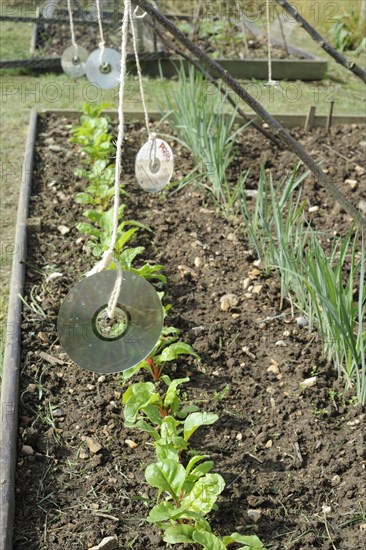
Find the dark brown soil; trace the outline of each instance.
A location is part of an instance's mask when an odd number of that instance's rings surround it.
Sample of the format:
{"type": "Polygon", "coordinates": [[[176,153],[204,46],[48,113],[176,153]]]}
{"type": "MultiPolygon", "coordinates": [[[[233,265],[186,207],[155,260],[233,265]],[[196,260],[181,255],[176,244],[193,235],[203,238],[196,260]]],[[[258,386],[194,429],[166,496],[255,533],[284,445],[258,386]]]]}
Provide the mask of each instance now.
{"type": "MultiPolygon", "coordinates": [[[[223,40],[219,40],[212,35],[204,38],[196,37],[193,38],[194,42],[208,54],[216,58],[259,59],[266,59],[268,55],[267,43],[265,38],[260,38],[248,37],[248,45],[249,57],[242,42],[239,44],[230,43],[227,37],[223,40]]],[[[53,56],[60,57],[66,48],[71,45],[70,30],[68,25],[51,24],[39,25],[37,37],[37,47],[45,57],[53,56]]],[[[75,34],[77,43],[87,49],[90,53],[98,47],[99,39],[98,28],[94,25],[87,26],[75,24],[75,34]]],[[[119,50],[120,46],[120,41],[118,27],[114,29],[110,27],[105,26],[104,30],[106,46],[119,50]]],[[[271,49],[271,54],[274,59],[304,59],[303,56],[295,54],[287,54],[284,48],[278,45],[273,45],[271,49]]],[[[174,44],[180,47],[176,40],[169,35],[169,39],[174,44]]],[[[148,52],[152,43],[148,41],[145,48],[148,52]]],[[[230,36],[235,36],[235,29],[230,28],[230,36]]],[[[165,46],[164,51],[168,54],[173,53],[165,46]]],[[[133,44],[130,39],[129,44],[133,44]]],[[[239,27],[236,31],[240,32],[239,27]]]]}
{"type": "MultiPolygon", "coordinates": [[[[189,373],[188,398],[221,417],[214,426],[198,430],[193,447],[212,456],[216,470],[225,478],[226,488],[219,500],[219,511],[209,516],[215,533],[256,532],[271,550],[365,550],[366,454],[365,412],[350,403],[351,394],[342,394],[343,383],[337,380],[336,372],[321,359],[319,344],[292,318],[289,308],[279,309],[279,281],[275,274],[265,279],[252,263],[256,260],[237,219],[227,223],[213,209],[211,199],[192,185],[173,195],[147,195],[137,187],[133,174],[134,157],[145,138],[145,130],[130,126],[123,158],[126,171],[126,216],[148,224],[153,230],[152,235],[140,232],[138,243],[146,246],[145,260],[164,263],[168,282],[165,301],[174,305],[169,322],[182,329],[182,339],[192,344],[201,355],[202,363],[181,359],[172,367],[176,377],[189,373]],[[231,292],[241,298],[237,307],[227,312],[220,310],[220,297],[231,292]],[[243,290],[243,280],[250,275],[261,288],[257,294],[243,290]],[[317,384],[304,390],[302,380],[317,374],[317,384]],[[254,526],[247,513],[252,508],[260,511],[260,519],[254,526]]],[[[60,348],[55,329],[59,306],[68,291],[96,261],[83,250],[84,240],[74,226],[81,218],[82,210],[72,197],[85,184],[72,175],[80,159],[77,148],[68,142],[70,120],[51,116],[43,119],[38,137],[30,217],[42,219],[40,232],[35,222],[30,232],[25,298],[30,305],[32,297],[45,313],[44,318],[24,309],[19,429],[16,483],[17,501],[14,550],[85,549],[99,543],[102,537],[117,534],[120,549],[150,550],[166,547],[156,529],[144,521],[149,509],[139,497],[154,497],[144,480],[144,467],[155,459],[147,437],[124,427],[121,400],[123,385],[119,375],[98,377],[72,364],[60,348]],[[94,454],[89,451],[84,439],[87,435],[100,443],[102,449],[94,454]],[[61,237],[59,225],[70,227],[70,232],[61,237]],[[133,440],[139,445],[132,450],[124,440],[133,440]],[[57,278],[48,278],[55,271],[63,274],[57,278]]],[[[294,132],[317,158],[324,159],[324,167],[355,204],[365,195],[365,177],[356,166],[364,162],[364,127],[335,127],[329,136],[319,129],[305,136],[301,131],[294,132]],[[356,179],[359,187],[352,192],[346,178],[356,179]],[[326,143],[348,159],[348,163],[325,147],[326,143]]],[[[295,160],[291,153],[277,151],[252,130],[244,132],[231,178],[250,167],[249,187],[255,188],[261,162],[272,171],[275,182],[291,171],[295,160]]],[[[321,207],[313,216],[313,223],[327,231],[344,234],[351,224],[348,217],[309,176],[303,187],[311,205],[321,207]]],[[[193,167],[189,154],[174,145],[177,179],[193,167]]]]}
{"type": "MultiPolygon", "coordinates": [[[[213,29],[209,32],[198,29],[196,33],[189,32],[191,27],[184,28],[184,22],[181,21],[175,24],[184,32],[187,33],[197,46],[214,58],[259,59],[267,59],[268,55],[268,49],[267,38],[264,36],[253,36],[250,32],[246,31],[246,38],[248,50],[246,50],[242,27],[233,21],[227,24],[226,32],[213,29]]],[[[299,54],[291,53],[287,53],[286,49],[280,45],[272,43],[271,52],[272,59],[303,59],[306,57],[299,54]]],[[[180,48],[180,45],[173,36],[168,38],[180,48]]],[[[216,22],[212,21],[213,25],[216,22]]]]}
{"type": "MultiPolygon", "coordinates": [[[[70,27],[68,25],[50,24],[39,25],[37,36],[37,41],[36,48],[46,57],[61,57],[64,51],[71,43],[70,27]]],[[[90,54],[99,47],[100,40],[98,27],[94,25],[87,26],[75,24],[75,35],[76,41],[79,45],[85,47],[90,54]]],[[[119,38],[117,34],[106,27],[104,33],[106,47],[115,48],[119,49],[119,38]]]]}

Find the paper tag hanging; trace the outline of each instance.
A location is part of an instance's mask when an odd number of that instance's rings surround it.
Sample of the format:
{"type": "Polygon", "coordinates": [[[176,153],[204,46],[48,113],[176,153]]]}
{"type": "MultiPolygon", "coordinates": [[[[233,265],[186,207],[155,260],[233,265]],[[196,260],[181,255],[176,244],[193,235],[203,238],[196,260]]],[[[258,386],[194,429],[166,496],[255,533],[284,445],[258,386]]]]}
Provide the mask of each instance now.
{"type": "Polygon", "coordinates": [[[88,51],[84,47],[77,45],[76,46],[72,45],[65,50],[61,58],[61,65],[65,73],[69,76],[75,78],[79,77],[84,75],[86,71],[86,64],[88,57],[88,51]]]}
{"type": "Polygon", "coordinates": [[[174,165],[174,160],[172,151],[169,145],[164,141],[158,138],[152,138],[142,146],[137,155],[135,163],[135,173],[138,184],[147,192],[156,192],[160,191],[169,183],[173,173],[174,165]]]}
{"type": "Polygon", "coordinates": [[[93,51],[88,58],[86,65],[86,76],[90,82],[103,89],[115,88],[119,82],[121,55],[119,52],[111,48],[104,48],[102,59],[101,58],[101,50],[99,49],[93,51]]]}
{"type": "Polygon", "coordinates": [[[160,337],[163,324],[163,310],[160,299],[153,286],[144,279],[129,272],[123,272],[123,281],[113,320],[109,320],[107,313],[107,303],[115,285],[117,272],[113,270],[97,273],[84,279],[71,289],[60,309],[58,317],[58,334],[62,347],[72,360],[80,366],[90,371],[104,374],[124,371],[138,364],[150,354],[160,337]]]}

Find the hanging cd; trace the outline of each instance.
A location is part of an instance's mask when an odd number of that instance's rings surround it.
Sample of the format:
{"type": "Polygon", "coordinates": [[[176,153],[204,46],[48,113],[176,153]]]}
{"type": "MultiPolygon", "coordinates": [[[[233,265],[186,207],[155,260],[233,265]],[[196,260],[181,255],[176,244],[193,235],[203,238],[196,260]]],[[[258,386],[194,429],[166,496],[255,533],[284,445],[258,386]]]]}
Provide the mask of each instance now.
{"type": "Polygon", "coordinates": [[[85,74],[86,70],[86,62],[88,58],[88,51],[83,47],[78,45],[74,46],[72,45],[65,50],[61,58],[61,63],[63,71],[68,75],[75,78],[79,77],[85,74]]]}
{"type": "Polygon", "coordinates": [[[120,372],[135,366],[151,353],[161,334],[163,323],[163,311],[160,299],[153,286],[144,279],[129,272],[123,272],[123,280],[114,318],[110,320],[107,314],[107,304],[115,284],[117,272],[113,270],[97,273],[84,279],[71,289],[60,309],[58,317],[58,334],[62,347],[72,360],[80,366],[90,371],[104,374],[120,372]]]}
{"type": "Polygon", "coordinates": [[[169,145],[164,141],[158,138],[153,138],[144,144],[138,152],[135,163],[135,173],[138,183],[145,191],[152,192],[157,192],[163,189],[169,182],[173,174],[174,164],[173,154],[169,145]]]}
{"type": "Polygon", "coordinates": [[[86,64],[86,76],[90,82],[103,89],[114,88],[119,82],[121,55],[118,51],[110,48],[105,48],[101,60],[101,50],[99,49],[92,52],[89,57],[86,64]]]}
{"type": "Polygon", "coordinates": [[[43,17],[43,18],[48,19],[56,18],[56,11],[59,6],[58,5],[60,2],[60,0],[46,0],[46,2],[42,5],[41,10],[40,10],[43,17]]]}

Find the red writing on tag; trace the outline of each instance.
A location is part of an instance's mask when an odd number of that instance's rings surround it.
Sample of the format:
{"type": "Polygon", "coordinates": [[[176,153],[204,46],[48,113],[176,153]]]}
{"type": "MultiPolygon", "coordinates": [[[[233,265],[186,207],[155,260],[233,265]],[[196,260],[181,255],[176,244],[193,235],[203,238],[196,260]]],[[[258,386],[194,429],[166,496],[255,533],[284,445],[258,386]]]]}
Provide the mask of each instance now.
{"type": "Polygon", "coordinates": [[[163,155],[166,160],[170,160],[170,155],[164,143],[162,142],[159,146],[159,147],[162,151],[163,155]]]}

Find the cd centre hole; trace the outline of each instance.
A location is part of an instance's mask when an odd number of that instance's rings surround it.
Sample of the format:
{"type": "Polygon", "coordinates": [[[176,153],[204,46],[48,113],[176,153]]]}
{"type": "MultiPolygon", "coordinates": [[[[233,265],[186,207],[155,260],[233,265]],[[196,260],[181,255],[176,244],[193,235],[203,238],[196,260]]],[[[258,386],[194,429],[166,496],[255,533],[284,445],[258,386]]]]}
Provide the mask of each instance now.
{"type": "Polygon", "coordinates": [[[110,339],[115,339],[122,335],[127,328],[129,323],[129,319],[127,313],[121,308],[117,306],[115,310],[115,314],[113,319],[109,319],[107,311],[107,307],[101,310],[98,314],[95,321],[95,326],[97,331],[103,338],[110,339]]]}
{"type": "Polygon", "coordinates": [[[149,168],[151,173],[156,174],[159,170],[161,165],[160,161],[157,157],[151,160],[150,159],[149,168]]]}
{"type": "Polygon", "coordinates": [[[106,62],[105,62],[100,65],[100,72],[104,74],[109,74],[111,72],[112,68],[110,64],[106,62]]]}
{"type": "Polygon", "coordinates": [[[74,65],[78,65],[80,62],[80,58],[78,56],[74,56],[72,59],[73,66],[74,65]]]}

